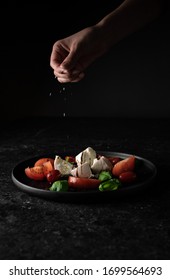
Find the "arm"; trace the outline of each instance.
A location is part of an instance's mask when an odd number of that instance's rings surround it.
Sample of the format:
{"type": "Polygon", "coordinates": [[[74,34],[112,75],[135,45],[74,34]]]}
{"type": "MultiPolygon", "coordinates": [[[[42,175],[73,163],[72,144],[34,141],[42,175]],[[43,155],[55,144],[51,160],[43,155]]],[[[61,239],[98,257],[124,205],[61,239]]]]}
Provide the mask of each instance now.
{"type": "Polygon", "coordinates": [[[161,13],[164,1],[158,0],[125,0],[119,7],[107,15],[93,26],[88,27],[66,38],[57,41],[54,45],[51,55],[50,64],[54,71],[54,75],[57,77],[59,82],[79,82],[84,76],[84,72],[90,64],[109,50],[113,46],[124,38],[143,27],[158,17],[161,13]]]}
{"type": "Polygon", "coordinates": [[[98,23],[96,25],[100,28],[106,43],[106,49],[118,42],[124,38],[138,30],[154,20],[160,15],[163,9],[163,5],[164,1],[158,0],[125,0],[118,8],[106,16],[98,23]]]}

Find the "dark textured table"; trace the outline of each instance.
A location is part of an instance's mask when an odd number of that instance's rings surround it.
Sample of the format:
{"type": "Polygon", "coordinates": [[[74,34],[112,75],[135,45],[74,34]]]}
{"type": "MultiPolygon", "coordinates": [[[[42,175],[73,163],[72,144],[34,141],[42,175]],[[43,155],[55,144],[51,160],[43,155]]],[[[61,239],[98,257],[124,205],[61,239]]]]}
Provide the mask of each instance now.
{"type": "Polygon", "coordinates": [[[170,127],[170,120],[164,119],[141,119],[81,118],[37,118],[19,120],[5,124],[1,124],[0,149],[0,259],[111,259],[170,259],[170,137],[169,133],[170,127]],[[114,199],[101,201],[95,200],[65,201],[58,202],[30,195],[17,188],[11,180],[11,171],[17,163],[26,159],[44,154],[54,154],[68,151],[77,152],[89,146],[97,150],[122,152],[135,154],[148,159],[157,166],[158,172],[155,182],[152,186],[139,192],[114,199]]]}

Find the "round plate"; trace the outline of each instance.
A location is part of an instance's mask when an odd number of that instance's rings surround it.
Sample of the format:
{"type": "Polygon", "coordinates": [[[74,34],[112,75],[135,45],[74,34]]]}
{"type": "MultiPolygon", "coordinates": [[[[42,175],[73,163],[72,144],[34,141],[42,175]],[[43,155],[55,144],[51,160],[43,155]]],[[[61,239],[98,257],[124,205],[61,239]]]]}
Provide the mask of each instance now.
{"type": "MultiPolygon", "coordinates": [[[[103,198],[108,197],[108,198],[130,193],[136,191],[146,188],[152,185],[157,173],[157,169],[155,165],[150,161],[144,158],[135,155],[136,158],[140,160],[140,171],[138,175],[138,180],[134,183],[124,186],[116,190],[107,192],[102,192],[98,190],[79,191],[57,192],[51,191],[49,190],[50,184],[46,181],[35,181],[28,178],[25,174],[24,169],[29,166],[29,167],[33,166],[36,160],[43,157],[51,157],[55,158],[55,156],[47,155],[41,155],[36,157],[28,159],[19,163],[13,168],[12,173],[12,181],[20,190],[29,194],[44,198],[49,199],[60,201],[69,201],[71,202],[76,199],[86,198],[85,199],[92,197],[95,198],[99,197],[103,198]]],[[[97,151],[97,154],[103,155],[109,157],[114,157],[127,158],[132,154],[121,153],[117,152],[103,151],[97,151]]],[[[61,154],[60,155],[63,159],[65,155],[61,154]]]]}

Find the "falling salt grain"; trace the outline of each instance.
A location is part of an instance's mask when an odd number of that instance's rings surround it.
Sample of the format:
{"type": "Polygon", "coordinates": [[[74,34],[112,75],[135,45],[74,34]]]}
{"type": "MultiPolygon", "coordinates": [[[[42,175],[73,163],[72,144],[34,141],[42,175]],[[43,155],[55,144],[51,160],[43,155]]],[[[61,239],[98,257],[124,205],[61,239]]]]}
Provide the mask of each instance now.
{"type": "Polygon", "coordinates": [[[50,92],[49,94],[50,98],[52,96],[52,92],[50,92]]]}
{"type": "Polygon", "coordinates": [[[60,93],[63,93],[65,91],[65,87],[64,86],[61,90],[60,88],[60,93]]]}
{"type": "Polygon", "coordinates": [[[63,117],[67,116],[66,115],[66,113],[63,113],[63,117]]]}

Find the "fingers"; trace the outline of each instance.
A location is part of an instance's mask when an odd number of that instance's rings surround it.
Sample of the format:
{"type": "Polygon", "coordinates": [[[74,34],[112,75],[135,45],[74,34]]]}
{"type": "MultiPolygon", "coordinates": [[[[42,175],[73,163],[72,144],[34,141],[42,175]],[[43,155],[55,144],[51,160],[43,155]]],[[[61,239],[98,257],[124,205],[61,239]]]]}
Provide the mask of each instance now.
{"type": "Polygon", "coordinates": [[[72,78],[66,77],[57,77],[58,81],[61,83],[67,83],[72,82],[70,83],[78,82],[83,79],[85,75],[84,74],[83,72],[81,73],[77,76],[73,78],[72,76],[72,78]]]}
{"type": "Polygon", "coordinates": [[[58,41],[58,42],[54,44],[52,52],[50,59],[50,65],[53,69],[54,74],[58,81],[62,83],[77,82],[81,80],[84,76],[84,74],[82,66],[78,62],[77,64],[78,55],[76,55],[74,51],[70,52],[68,50],[61,41],[58,41]]]}
{"type": "Polygon", "coordinates": [[[73,50],[72,51],[71,50],[62,62],[60,66],[69,71],[70,71],[70,70],[75,68],[78,62],[79,56],[80,56],[79,52],[77,52],[73,50]]]}
{"type": "Polygon", "coordinates": [[[58,68],[64,60],[67,57],[68,53],[63,47],[60,43],[56,42],[53,47],[50,59],[50,66],[54,69],[58,68]]]}
{"type": "Polygon", "coordinates": [[[81,70],[75,69],[71,71],[67,71],[69,70],[63,69],[62,67],[58,67],[54,70],[54,74],[56,78],[57,78],[60,83],[79,82],[77,81],[80,81],[84,76],[84,72],[79,71],[81,70]]]}

